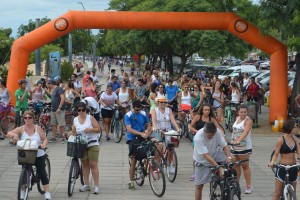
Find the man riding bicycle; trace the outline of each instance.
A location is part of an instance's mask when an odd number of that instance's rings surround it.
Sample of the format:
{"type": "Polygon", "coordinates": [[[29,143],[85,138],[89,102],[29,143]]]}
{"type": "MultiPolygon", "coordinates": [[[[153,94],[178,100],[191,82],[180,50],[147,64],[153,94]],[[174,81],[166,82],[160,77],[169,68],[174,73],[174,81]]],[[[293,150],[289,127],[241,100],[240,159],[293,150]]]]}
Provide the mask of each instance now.
{"type": "Polygon", "coordinates": [[[140,143],[144,139],[148,138],[151,133],[151,127],[148,116],[147,116],[146,112],[142,111],[142,105],[141,101],[137,100],[134,100],[132,104],[132,110],[127,113],[126,112],[125,118],[124,118],[127,131],[126,135],[127,139],[127,143],[129,147],[129,152],[130,162],[131,164],[129,170],[129,175],[130,181],[128,185],[129,189],[134,190],[135,190],[134,183],[134,174],[136,163],[136,159],[133,154],[135,145],[133,144],[136,144],[136,139],[140,139],[140,143]]]}
{"type": "Polygon", "coordinates": [[[217,162],[221,162],[226,161],[228,164],[231,160],[229,148],[222,133],[217,129],[216,125],[212,122],[206,122],[203,128],[199,130],[196,134],[194,138],[194,149],[193,158],[195,162],[195,186],[196,184],[195,193],[195,200],[202,200],[202,192],[204,184],[211,182],[211,175],[209,166],[218,166],[217,162]],[[226,159],[224,156],[222,150],[223,148],[225,153],[226,159]]]}

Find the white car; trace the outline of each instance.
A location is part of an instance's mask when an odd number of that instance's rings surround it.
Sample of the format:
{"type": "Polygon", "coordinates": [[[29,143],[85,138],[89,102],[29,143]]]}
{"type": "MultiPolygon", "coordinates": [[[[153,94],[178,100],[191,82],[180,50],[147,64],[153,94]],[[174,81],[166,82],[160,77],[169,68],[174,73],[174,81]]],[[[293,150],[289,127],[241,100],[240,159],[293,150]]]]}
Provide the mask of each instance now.
{"type": "Polygon", "coordinates": [[[267,61],[262,63],[259,65],[260,70],[261,69],[265,69],[269,70],[270,68],[270,61],[267,61]]]}
{"type": "Polygon", "coordinates": [[[201,57],[197,57],[196,56],[195,61],[198,61],[205,62],[205,59],[201,57]]]}

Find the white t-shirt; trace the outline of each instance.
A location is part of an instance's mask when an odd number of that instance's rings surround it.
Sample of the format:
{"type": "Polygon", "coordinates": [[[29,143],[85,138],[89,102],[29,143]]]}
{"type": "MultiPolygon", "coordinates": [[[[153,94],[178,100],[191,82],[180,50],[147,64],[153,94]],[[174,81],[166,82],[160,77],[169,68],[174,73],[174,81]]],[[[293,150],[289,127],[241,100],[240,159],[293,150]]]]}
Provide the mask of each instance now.
{"type": "Polygon", "coordinates": [[[227,144],[224,137],[221,132],[217,129],[216,133],[212,139],[208,139],[205,134],[204,129],[205,128],[201,128],[196,134],[194,138],[194,146],[193,159],[197,162],[206,166],[210,166],[210,164],[204,156],[204,154],[208,153],[211,155],[213,159],[216,159],[218,155],[218,151],[219,153],[227,144]]]}
{"type": "Polygon", "coordinates": [[[114,91],[111,95],[107,95],[106,91],[105,93],[104,91],[101,95],[101,97],[100,97],[104,102],[106,106],[105,108],[101,103],[101,108],[103,109],[110,110],[114,109],[115,102],[118,97],[114,91]]]}
{"type": "Polygon", "coordinates": [[[88,104],[87,106],[92,107],[94,110],[95,108],[95,113],[99,113],[100,111],[100,107],[98,103],[95,99],[96,98],[90,97],[85,97],[84,100],[86,100],[88,104]]]}
{"type": "Polygon", "coordinates": [[[79,122],[78,117],[75,117],[74,120],[74,125],[77,133],[83,134],[82,135],[83,137],[87,137],[88,141],[89,142],[88,147],[94,146],[98,146],[99,144],[98,140],[99,134],[100,133],[86,133],[83,131],[87,128],[93,128],[92,122],[91,121],[91,117],[90,115],[86,115],[86,119],[84,123],[82,124],[79,122]],[[94,142],[91,142],[92,141],[94,142]]]}
{"type": "Polygon", "coordinates": [[[96,76],[90,75],[91,79],[92,78],[94,82],[99,82],[99,80],[97,76],[95,75],[96,76]]]}

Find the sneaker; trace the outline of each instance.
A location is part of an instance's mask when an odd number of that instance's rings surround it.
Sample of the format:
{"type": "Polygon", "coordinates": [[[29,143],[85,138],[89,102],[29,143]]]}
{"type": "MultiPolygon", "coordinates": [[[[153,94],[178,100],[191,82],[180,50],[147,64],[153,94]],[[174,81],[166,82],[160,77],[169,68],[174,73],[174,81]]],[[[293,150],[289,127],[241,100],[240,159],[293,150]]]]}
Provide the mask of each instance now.
{"type": "Polygon", "coordinates": [[[99,192],[99,187],[97,186],[95,186],[93,194],[98,194],[99,192]]]}
{"type": "Polygon", "coordinates": [[[109,142],[110,138],[107,134],[105,137],[107,142],[108,140],[109,142]]]}
{"type": "Polygon", "coordinates": [[[84,185],[81,189],[78,190],[81,192],[83,192],[90,191],[90,187],[88,185],[84,185]]]}
{"type": "Polygon", "coordinates": [[[252,186],[248,185],[246,187],[245,194],[250,194],[252,192],[251,187],[252,186]]]}
{"type": "Polygon", "coordinates": [[[48,192],[46,192],[45,195],[45,200],[51,200],[52,198],[51,199],[51,194],[48,192]]]}
{"type": "Polygon", "coordinates": [[[128,183],[128,189],[133,190],[135,190],[134,182],[132,181],[128,183]]]}
{"type": "Polygon", "coordinates": [[[25,191],[21,191],[20,194],[20,199],[23,200],[25,197],[25,191]]]}
{"type": "Polygon", "coordinates": [[[66,139],[64,137],[61,142],[61,144],[65,144],[66,139]]]}
{"type": "Polygon", "coordinates": [[[51,138],[49,141],[49,143],[56,143],[56,138],[51,138]]]}
{"type": "Polygon", "coordinates": [[[195,175],[193,175],[190,177],[190,181],[195,181],[195,175]]]}
{"type": "Polygon", "coordinates": [[[168,166],[168,170],[170,174],[174,174],[175,172],[175,167],[173,165],[169,165],[171,166],[168,166]]]}

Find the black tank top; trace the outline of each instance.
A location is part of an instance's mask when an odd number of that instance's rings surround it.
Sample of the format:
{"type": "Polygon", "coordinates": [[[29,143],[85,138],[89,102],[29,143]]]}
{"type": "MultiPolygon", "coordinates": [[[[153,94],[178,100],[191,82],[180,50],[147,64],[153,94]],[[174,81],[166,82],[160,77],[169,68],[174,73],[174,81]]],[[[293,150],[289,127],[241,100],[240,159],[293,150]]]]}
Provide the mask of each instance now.
{"type": "MultiPolygon", "coordinates": [[[[196,122],[196,126],[195,126],[197,131],[204,127],[204,126],[206,122],[202,121],[202,116],[204,115],[201,115],[199,120],[196,122]]],[[[211,121],[210,115],[209,117],[209,121],[211,121]]]]}
{"type": "Polygon", "coordinates": [[[294,146],[295,147],[291,148],[290,147],[287,143],[284,137],[285,136],[282,136],[283,140],[283,143],[280,149],[280,153],[282,154],[295,153],[297,150],[297,144],[294,138],[295,137],[292,137],[294,141],[294,146]]]}

